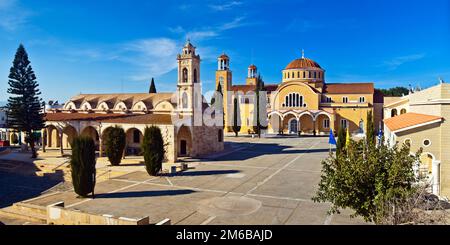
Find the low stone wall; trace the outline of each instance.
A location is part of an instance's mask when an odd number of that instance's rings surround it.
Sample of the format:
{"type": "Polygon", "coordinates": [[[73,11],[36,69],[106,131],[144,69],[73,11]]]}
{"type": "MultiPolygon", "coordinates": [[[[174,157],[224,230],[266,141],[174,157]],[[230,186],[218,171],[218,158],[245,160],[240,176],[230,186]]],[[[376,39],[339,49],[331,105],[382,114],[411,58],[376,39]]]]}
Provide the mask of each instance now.
{"type": "Polygon", "coordinates": [[[47,224],[58,225],[149,225],[149,216],[137,219],[132,218],[120,217],[115,217],[111,215],[106,214],[100,215],[91,214],[87,213],[77,210],[69,210],[64,208],[64,202],[60,202],[47,206],[47,224]]]}

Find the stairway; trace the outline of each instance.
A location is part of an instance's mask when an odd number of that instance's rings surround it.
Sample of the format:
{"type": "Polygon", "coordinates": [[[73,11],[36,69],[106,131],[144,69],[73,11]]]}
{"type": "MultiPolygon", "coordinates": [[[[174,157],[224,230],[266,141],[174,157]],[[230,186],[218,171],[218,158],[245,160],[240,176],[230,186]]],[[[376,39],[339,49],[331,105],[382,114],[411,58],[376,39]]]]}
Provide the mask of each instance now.
{"type": "Polygon", "coordinates": [[[46,224],[47,218],[47,211],[45,207],[43,207],[31,204],[19,202],[20,203],[15,203],[14,205],[1,209],[0,210],[0,216],[5,216],[14,219],[26,220],[34,224],[46,224]]]}

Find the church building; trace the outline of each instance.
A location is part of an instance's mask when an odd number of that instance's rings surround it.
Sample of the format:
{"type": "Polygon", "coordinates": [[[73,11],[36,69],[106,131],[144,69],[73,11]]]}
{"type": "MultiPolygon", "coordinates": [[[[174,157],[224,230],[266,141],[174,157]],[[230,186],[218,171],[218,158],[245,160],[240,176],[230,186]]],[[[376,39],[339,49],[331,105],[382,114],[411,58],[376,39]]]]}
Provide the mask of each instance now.
{"type": "Polygon", "coordinates": [[[210,108],[202,95],[200,75],[200,56],[196,54],[196,49],[188,40],[177,57],[178,65],[178,79],[175,93],[126,93],[104,94],[80,94],[73,97],[61,109],[51,109],[46,112],[46,127],[43,131],[44,147],[48,149],[59,149],[63,155],[65,149],[70,149],[73,138],[79,135],[91,136],[96,144],[100,156],[104,154],[104,133],[109,127],[120,126],[126,131],[126,155],[133,155],[140,154],[140,146],[145,128],[152,125],[158,126],[161,130],[165,144],[166,155],[165,160],[169,162],[175,162],[180,157],[195,157],[221,151],[224,147],[223,140],[223,130],[221,126],[207,125],[202,121],[204,112],[210,108]]]}
{"type": "MultiPolygon", "coordinates": [[[[267,94],[266,102],[268,127],[267,132],[271,133],[305,135],[324,135],[329,133],[330,129],[336,132],[340,128],[348,128],[352,135],[364,134],[368,111],[372,112],[376,129],[381,128],[383,109],[383,96],[375,90],[373,83],[327,83],[325,71],[317,62],[304,57],[304,51],[302,57],[291,62],[283,69],[281,83],[277,84],[265,84],[264,89],[267,94]]],[[[226,132],[233,132],[232,127],[234,108],[231,98],[239,98],[239,116],[242,127],[240,132],[244,133],[252,131],[251,127],[254,116],[254,102],[246,97],[254,97],[255,85],[257,74],[257,68],[254,64],[248,67],[248,74],[245,85],[233,85],[232,74],[230,67],[230,58],[224,53],[218,58],[218,69],[216,73],[216,86],[221,86],[223,93],[223,97],[226,132]]]]}

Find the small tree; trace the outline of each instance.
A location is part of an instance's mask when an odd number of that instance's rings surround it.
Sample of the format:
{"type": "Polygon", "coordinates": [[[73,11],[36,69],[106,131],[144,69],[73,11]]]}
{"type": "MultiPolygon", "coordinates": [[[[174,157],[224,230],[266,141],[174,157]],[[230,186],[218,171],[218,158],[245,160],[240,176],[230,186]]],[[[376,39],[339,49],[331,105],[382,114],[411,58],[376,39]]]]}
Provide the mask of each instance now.
{"type": "Polygon", "coordinates": [[[234,108],[233,111],[233,127],[232,125],[233,133],[234,131],[236,137],[238,137],[238,133],[239,133],[241,129],[240,122],[240,112],[239,108],[238,99],[236,98],[234,98],[233,103],[234,108]]]}
{"type": "Polygon", "coordinates": [[[338,138],[336,144],[336,154],[338,155],[343,152],[345,147],[346,141],[346,132],[344,127],[339,127],[338,132],[338,138]]]}
{"type": "Polygon", "coordinates": [[[110,162],[113,166],[118,166],[121,162],[126,143],[126,135],[124,129],[118,126],[112,128],[108,128],[105,133],[105,138],[106,154],[110,162]]]}
{"type": "Polygon", "coordinates": [[[152,78],[150,88],[149,89],[149,93],[157,93],[156,87],[154,82],[154,78],[152,78]]]}
{"type": "Polygon", "coordinates": [[[375,136],[375,131],[373,118],[372,113],[373,112],[369,111],[367,113],[366,131],[366,135],[367,143],[370,144],[374,144],[376,139],[375,136]]]}
{"type": "Polygon", "coordinates": [[[155,126],[146,127],[142,144],[142,148],[146,169],[149,174],[154,176],[158,174],[162,168],[162,163],[164,159],[165,150],[164,147],[164,143],[160,128],[155,126]]]}
{"type": "Polygon", "coordinates": [[[7,91],[10,95],[7,106],[8,108],[7,114],[8,126],[18,131],[23,131],[29,139],[28,142],[31,148],[33,158],[37,157],[35,146],[35,138],[33,132],[37,130],[41,130],[44,126],[43,114],[41,104],[42,100],[39,96],[41,93],[39,89],[35,74],[30,64],[29,57],[22,43],[17,50],[9,76],[9,87],[7,91]]]}
{"type": "Polygon", "coordinates": [[[90,192],[94,197],[94,189],[96,181],[95,174],[96,176],[96,171],[95,144],[93,139],[89,137],[82,136],[73,138],[72,148],[71,165],[72,184],[73,183],[75,193],[82,197],[86,197],[90,192]]]}
{"type": "Polygon", "coordinates": [[[412,157],[408,146],[404,145],[400,148],[383,145],[377,147],[373,144],[366,144],[363,140],[356,142],[351,139],[345,154],[332,155],[322,163],[322,174],[317,195],[312,199],[316,202],[331,202],[332,206],[329,213],[339,213],[340,209],[350,208],[355,212],[351,217],[361,216],[368,222],[373,222],[377,224],[400,224],[412,222],[431,223],[436,222],[435,218],[423,219],[427,214],[427,210],[419,205],[422,201],[417,199],[423,191],[414,172],[414,166],[419,161],[420,151],[412,157]],[[419,221],[416,217],[421,217],[419,221]]]}
{"type": "Polygon", "coordinates": [[[253,127],[253,131],[257,134],[260,139],[261,135],[261,130],[267,128],[267,126],[261,124],[261,119],[266,118],[268,117],[266,115],[262,117],[261,118],[261,113],[266,112],[266,101],[265,96],[260,98],[260,97],[262,93],[260,92],[265,90],[264,82],[261,76],[259,74],[256,80],[255,91],[255,101],[254,118],[256,123],[253,127]]]}

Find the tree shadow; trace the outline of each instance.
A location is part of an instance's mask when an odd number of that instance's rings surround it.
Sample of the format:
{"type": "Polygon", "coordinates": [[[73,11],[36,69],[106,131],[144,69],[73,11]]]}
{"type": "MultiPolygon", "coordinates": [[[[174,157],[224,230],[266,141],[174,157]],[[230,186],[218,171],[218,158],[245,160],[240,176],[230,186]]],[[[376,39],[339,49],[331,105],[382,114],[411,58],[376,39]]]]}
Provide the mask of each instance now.
{"type": "MultiPolygon", "coordinates": [[[[251,143],[247,142],[243,143],[239,142],[233,142],[229,144],[234,144],[233,148],[238,150],[225,155],[213,156],[215,155],[200,157],[199,159],[203,161],[209,161],[213,162],[220,161],[243,161],[265,155],[290,154],[318,153],[326,153],[330,152],[330,147],[325,148],[311,149],[295,149],[294,147],[286,145],[282,145],[274,143],[251,143]]],[[[331,151],[334,151],[333,148],[331,151]]]]}
{"type": "Polygon", "coordinates": [[[235,174],[240,172],[242,171],[236,170],[207,170],[203,171],[185,171],[172,174],[168,173],[163,174],[162,176],[168,177],[183,176],[201,176],[216,175],[235,174]]]}
{"type": "Polygon", "coordinates": [[[95,195],[95,199],[99,199],[100,198],[104,199],[109,198],[131,198],[148,197],[169,196],[185,195],[197,192],[193,190],[183,189],[181,190],[168,190],[146,191],[141,191],[121,192],[111,193],[97,194],[95,195]]]}
{"type": "Polygon", "coordinates": [[[181,172],[176,175],[180,176],[199,176],[216,175],[235,174],[241,172],[238,170],[207,170],[203,171],[193,171],[181,172]]]}
{"type": "Polygon", "coordinates": [[[40,195],[44,192],[64,181],[62,170],[58,170],[53,173],[46,173],[41,176],[37,176],[36,172],[41,171],[28,163],[27,169],[21,171],[16,169],[7,171],[3,170],[0,170],[0,209],[9,206],[15,203],[36,197],[40,195]]]}

